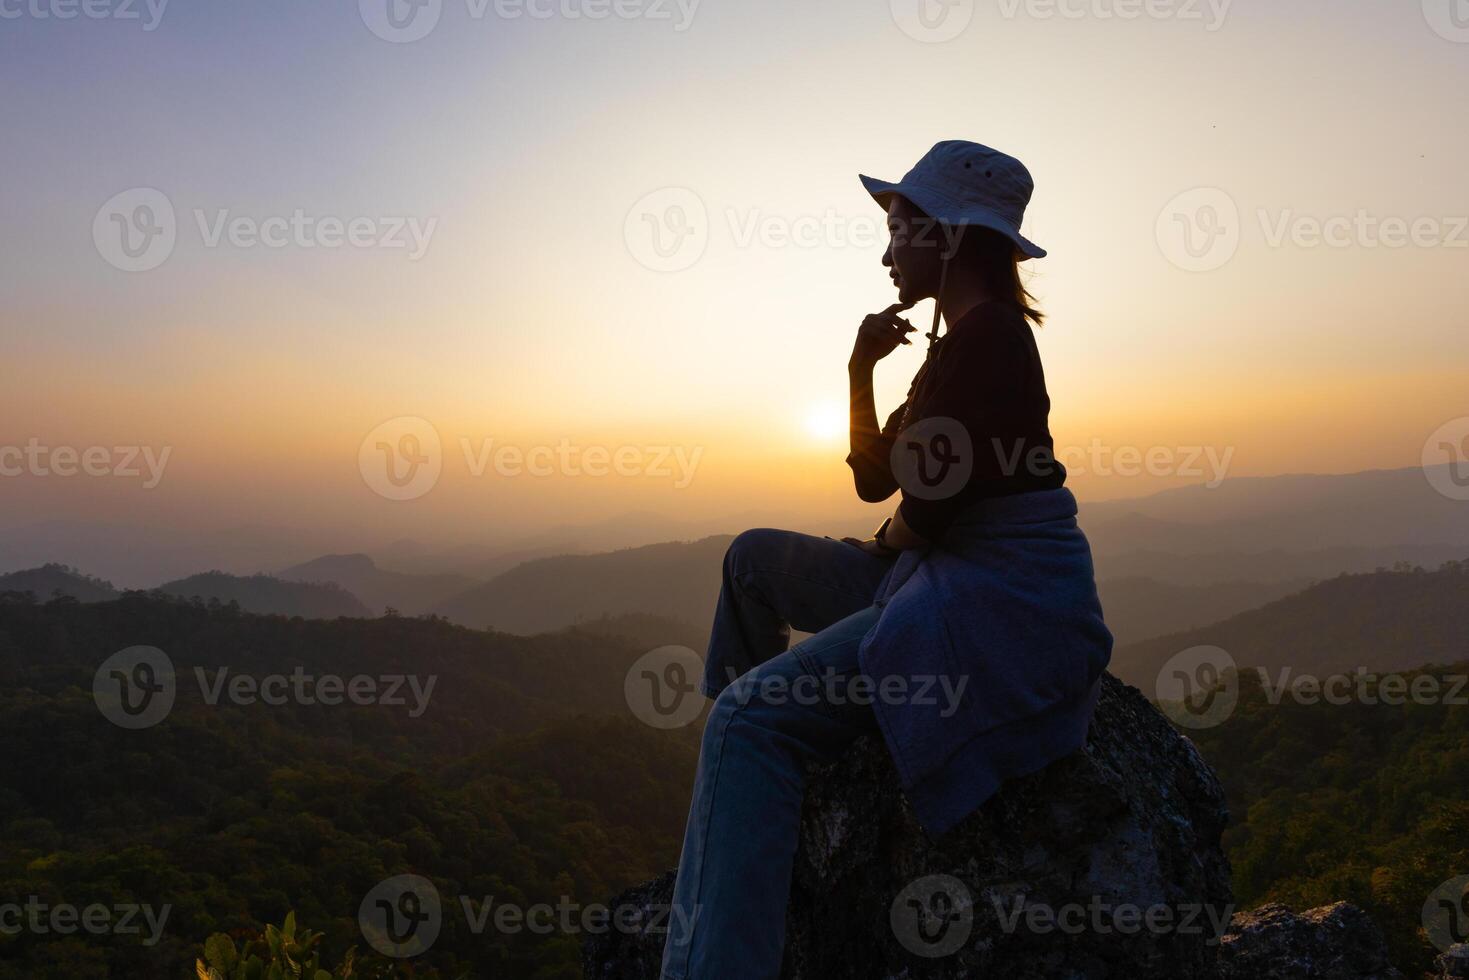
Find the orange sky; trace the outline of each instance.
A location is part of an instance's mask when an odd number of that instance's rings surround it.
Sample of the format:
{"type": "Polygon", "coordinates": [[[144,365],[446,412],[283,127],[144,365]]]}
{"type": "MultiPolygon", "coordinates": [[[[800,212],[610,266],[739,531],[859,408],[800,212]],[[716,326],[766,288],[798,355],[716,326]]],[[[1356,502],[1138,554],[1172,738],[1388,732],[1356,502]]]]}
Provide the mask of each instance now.
{"type": "MultiPolygon", "coordinates": [[[[1213,475],[1169,472],[1166,460],[1212,451],[1234,476],[1414,466],[1431,431],[1465,414],[1469,243],[1462,175],[1469,137],[1458,123],[1469,52],[1415,5],[1232,6],[1214,27],[1175,17],[1118,20],[1089,5],[1074,19],[973,7],[966,27],[941,44],[913,37],[883,4],[779,4],[701,5],[686,28],[635,20],[474,23],[446,3],[445,26],[408,45],[375,38],[352,11],[301,9],[292,24],[261,25],[246,11],[171,9],[155,31],[22,20],[6,29],[0,75],[11,93],[4,146],[6,384],[0,387],[0,446],[168,446],[168,467],[156,488],[126,477],[0,476],[6,524],[55,519],[322,526],[450,541],[474,529],[548,526],[652,509],[675,516],[864,514],[841,463],[846,354],[861,316],[891,303],[876,209],[855,180],[858,171],[895,179],[938,138],[977,138],[1023,157],[1038,181],[1027,232],[1051,251],[1032,282],[1051,318],[1039,338],[1054,402],[1053,430],[1083,498],[1134,496],[1213,475]],[[562,444],[698,458],[688,482],[654,475],[472,475],[462,450],[490,440],[525,451],[562,444]],[[382,421],[424,417],[441,439],[441,473],[432,490],[407,501],[375,493],[358,468],[362,440],[382,421]],[[173,211],[171,252],[155,269],[126,272],[93,231],[110,229],[105,203],[153,187],[173,211]],[[346,247],[291,240],[275,247],[211,236],[230,218],[258,226],[299,213],[309,220],[366,221],[372,243],[346,247]],[[1164,459],[1161,473],[1093,473],[1097,447],[1164,459]],[[1171,228],[1222,226],[1224,251],[1191,257],[1171,228]],[[381,244],[400,219],[430,233],[417,252],[381,244]],[[100,94],[65,67],[87,61],[116,81],[100,94]],[[1394,220],[1419,232],[1403,246],[1383,245],[1377,231],[1394,220]],[[660,256],[650,236],[683,230],[691,243],[660,256]],[[1349,232],[1335,245],[1312,238],[1321,224],[1349,232]]],[[[897,403],[922,354],[908,349],[879,368],[880,409],[897,403]]]]}

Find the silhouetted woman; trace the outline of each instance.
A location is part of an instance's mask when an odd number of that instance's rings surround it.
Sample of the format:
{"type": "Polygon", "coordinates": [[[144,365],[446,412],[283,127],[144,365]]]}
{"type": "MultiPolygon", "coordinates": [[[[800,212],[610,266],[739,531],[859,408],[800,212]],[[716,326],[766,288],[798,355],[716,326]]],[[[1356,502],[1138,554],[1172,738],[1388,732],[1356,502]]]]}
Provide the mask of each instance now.
{"type": "Polygon", "coordinates": [[[1004,780],[1037,770],[1082,747],[1113,641],[1102,620],[1090,553],[1048,429],[1049,398],[1031,324],[1042,320],[1019,277],[1018,262],[1046,255],[1019,232],[1034,185],[1020,161],[978,144],[951,140],[936,145],[899,184],[861,178],[888,215],[891,243],[883,259],[900,293],[897,305],[863,320],[850,358],[851,464],[860,498],[873,503],[901,494],[898,506],[870,541],[838,540],[760,529],[738,535],[727,554],[702,691],[716,701],[707,721],[662,965],[664,980],[774,980],[781,970],[786,912],[807,767],[836,757],[861,734],[882,733],[906,796],[929,835],[941,836],[993,795],[1004,780]],[[915,329],[898,314],[926,297],[938,303],[928,356],[903,403],[879,429],[872,388],[872,369],[915,329]],[[787,650],[791,628],[816,634],[787,650]],[[937,337],[940,310],[948,331],[937,337]]]}

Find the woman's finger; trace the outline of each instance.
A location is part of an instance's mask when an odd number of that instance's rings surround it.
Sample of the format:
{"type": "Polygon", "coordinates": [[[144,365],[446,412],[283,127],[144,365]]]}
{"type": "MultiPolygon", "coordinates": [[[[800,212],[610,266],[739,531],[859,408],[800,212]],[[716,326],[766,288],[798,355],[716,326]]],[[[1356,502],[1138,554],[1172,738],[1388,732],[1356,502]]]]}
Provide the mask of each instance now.
{"type": "Polygon", "coordinates": [[[905,331],[889,321],[873,316],[863,321],[861,329],[864,333],[874,337],[889,337],[896,333],[900,334],[905,331]]]}
{"type": "Polygon", "coordinates": [[[874,329],[894,329],[904,332],[910,332],[917,329],[912,323],[900,317],[883,314],[874,314],[864,319],[864,325],[870,324],[874,325],[874,329]]]}

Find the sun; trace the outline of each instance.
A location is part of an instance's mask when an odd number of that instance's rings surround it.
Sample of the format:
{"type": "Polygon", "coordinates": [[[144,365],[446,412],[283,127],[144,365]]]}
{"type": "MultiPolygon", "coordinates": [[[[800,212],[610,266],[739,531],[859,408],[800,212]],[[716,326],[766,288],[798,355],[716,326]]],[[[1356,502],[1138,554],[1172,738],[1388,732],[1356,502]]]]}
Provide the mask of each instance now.
{"type": "Polygon", "coordinates": [[[834,442],[845,434],[847,426],[846,412],[840,407],[831,403],[823,403],[811,407],[806,415],[805,424],[806,433],[813,439],[823,443],[834,442]]]}

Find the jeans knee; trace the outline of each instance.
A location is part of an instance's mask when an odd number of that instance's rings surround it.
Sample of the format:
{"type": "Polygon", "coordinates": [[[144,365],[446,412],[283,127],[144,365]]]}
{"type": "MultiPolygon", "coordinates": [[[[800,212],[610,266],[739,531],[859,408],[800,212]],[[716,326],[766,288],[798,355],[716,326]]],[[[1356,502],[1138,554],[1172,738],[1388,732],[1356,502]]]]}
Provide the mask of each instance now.
{"type": "Polygon", "coordinates": [[[743,531],[733,539],[726,552],[724,563],[726,578],[733,578],[743,572],[764,563],[763,559],[778,553],[789,532],[766,528],[759,528],[743,531]]]}
{"type": "Polygon", "coordinates": [[[723,741],[731,730],[739,726],[732,725],[738,715],[749,704],[749,693],[740,681],[735,681],[722,689],[714,700],[706,720],[703,739],[705,751],[715,748],[723,741]]]}
{"type": "Polygon", "coordinates": [[[742,706],[738,683],[732,683],[722,689],[714,699],[706,724],[705,733],[723,731],[742,706]]]}

